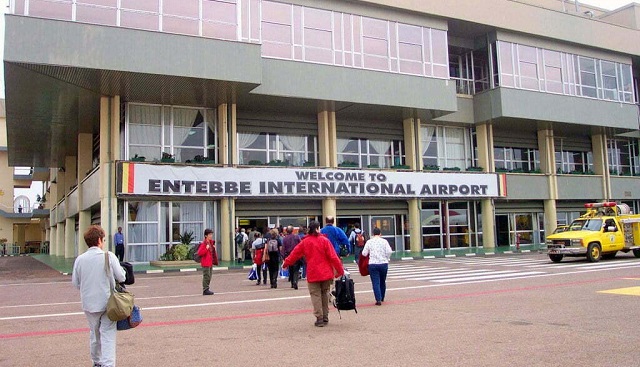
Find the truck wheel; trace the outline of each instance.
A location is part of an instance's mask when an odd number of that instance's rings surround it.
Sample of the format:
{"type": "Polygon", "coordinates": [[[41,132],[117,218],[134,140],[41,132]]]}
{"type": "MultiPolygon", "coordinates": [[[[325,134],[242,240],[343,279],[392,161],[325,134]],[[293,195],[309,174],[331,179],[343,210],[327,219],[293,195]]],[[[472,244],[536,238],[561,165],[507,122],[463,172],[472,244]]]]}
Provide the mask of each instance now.
{"type": "Polygon", "coordinates": [[[562,258],[563,260],[563,255],[561,254],[551,254],[549,255],[548,255],[551,261],[557,263],[561,262],[562,258]]]}
{"type": "Polygon", "coordinates": [[[600,245],[596,243],[592,243],[588,245],[587,256],[588,261],[593,262],[598,262],[601,258],[602,257],[600,245]]]}
{"type": "Polygon", "coordinates": [[[640,249],[635,249],[634,248],[633,253],[636,258],[640,258],[640,249]]]}

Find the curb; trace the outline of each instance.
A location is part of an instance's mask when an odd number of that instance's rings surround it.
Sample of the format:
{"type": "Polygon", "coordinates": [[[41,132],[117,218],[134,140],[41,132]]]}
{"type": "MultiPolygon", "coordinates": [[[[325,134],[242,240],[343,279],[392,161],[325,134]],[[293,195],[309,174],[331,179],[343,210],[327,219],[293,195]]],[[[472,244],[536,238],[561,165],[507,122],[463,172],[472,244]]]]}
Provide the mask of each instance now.
{"type": "MultiPolygon", "coordinates": [[[[505,251],[501,253],[489,252],[483,254],[471,253],[457,254],[431,255],[408,257],[392,258],[390,262],[423,260],[427,259],[444,258],[454,258],[477,257],[499,256],[505,254],[510,255],[528,254],[538,252],[531,250],[513,250],[505,251]]],[[[134,271],[134,274],[156,274],[180,272],[199,272],[202,268],[198,266],[197,267],[162,269],[155,269],[134,271]]],[[[245,270],[250,270],[252,266],[248,265],[238,266],[237,264],[225,267],[214,267],[212,271],[216,271],[245,270]]]]}

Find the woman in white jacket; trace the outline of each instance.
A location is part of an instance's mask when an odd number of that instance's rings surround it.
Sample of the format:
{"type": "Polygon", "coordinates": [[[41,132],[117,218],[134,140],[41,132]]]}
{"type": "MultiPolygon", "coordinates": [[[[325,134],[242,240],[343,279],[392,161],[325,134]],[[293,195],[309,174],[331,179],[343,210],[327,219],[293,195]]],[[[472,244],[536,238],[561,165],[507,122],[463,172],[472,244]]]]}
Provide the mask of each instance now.
{"type": "Polygon", "coordinates": [[[90,353],[94,366],[112,367],[116,365],[116,322],[109,319],[106,313],[106,305],[110,296],[111,282],[105,270],[105,252],[108,252],[110,271],[116,282],[125,282],[125,271],[121,266],[115,254],[103,248],[105,235],[104,231],[100,226],[92,225],[84,234],[84,239],[89,249],[75,259],[72,275],[72,283],[80,292],[82,307],[89,324],[90,334],[90,353]]]}
{"type": "Polygon", "coordinates": [[[386,285],[386,280],[388,269],[388,265],[392,252],[392,250],[387,240],[381,237],[381,230],[377,227],[373,229],[373,237],[367,241],[362,251],[362,256],[369,256],[369,264],[368,268],[376,301],[375,305],[380,306],[385,299],[386,285]]]}

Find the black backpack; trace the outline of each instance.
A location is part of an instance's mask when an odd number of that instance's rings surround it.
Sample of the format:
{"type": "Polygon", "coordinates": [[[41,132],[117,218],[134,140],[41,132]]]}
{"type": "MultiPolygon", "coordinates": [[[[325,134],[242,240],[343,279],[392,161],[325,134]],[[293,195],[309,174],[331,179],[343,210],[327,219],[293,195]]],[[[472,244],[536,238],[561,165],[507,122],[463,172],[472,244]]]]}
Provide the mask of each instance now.
{"type": "Polygon", "coordinates": [[[349,277],[343,274],[335,283],[335,287],[331,294],[334,296],[333,302],[333,306],[340,312],[340,310],[353,310],[357,313],[355,294],[354,285],[354,281],[349,277]]]}
{"type": "Polygon", "coordinates": [[[124,284],[126,285],[130,285],[135,283],[135,278],[134,273],[133,266],[131,263],[127,262],[120,262],[121,267],[125,270],[126,274],[124,284]]]}
{"type": "Polygon", "coordinates": [[[198,244],[194,246],[193,260],[196,262],[200,263],[201,261],[201,257],[202,256],[198,255],[198,251],[201,244],[198,244]]]}
{"type": "Polygon", "coordinates": [[[235,238],[235,243],[238,245],[240,245],[244,243],[244,235],[243,237],[242,233],[238,233],[236,237],[235,238]]]}

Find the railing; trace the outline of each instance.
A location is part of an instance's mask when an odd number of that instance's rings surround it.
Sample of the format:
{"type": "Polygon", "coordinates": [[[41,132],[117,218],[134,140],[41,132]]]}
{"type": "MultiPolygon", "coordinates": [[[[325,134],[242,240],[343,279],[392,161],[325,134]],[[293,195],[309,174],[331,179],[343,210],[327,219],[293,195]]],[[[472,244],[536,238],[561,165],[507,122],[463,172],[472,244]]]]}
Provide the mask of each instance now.
{"type": "Polygon", "coordinates": [[[21,252],[21,248],[19,245],[11,244],[4,244],[0,245],[0,250],[2,251],[2,255],[19,255],[21,252]]]}

